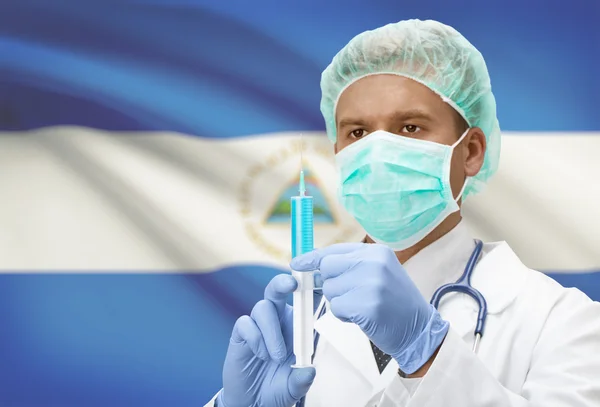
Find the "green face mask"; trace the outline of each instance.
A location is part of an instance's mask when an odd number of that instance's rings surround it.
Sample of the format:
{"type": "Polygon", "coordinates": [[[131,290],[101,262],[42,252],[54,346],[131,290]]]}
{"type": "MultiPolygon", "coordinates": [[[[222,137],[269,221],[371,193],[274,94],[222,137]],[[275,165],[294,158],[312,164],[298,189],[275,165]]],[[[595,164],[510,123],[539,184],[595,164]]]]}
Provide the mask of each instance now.
{"type": "Polygon", "coordinates": [[[462,195],[468,180],[464,184],[462,189],[456,198],[452,194],[450,179],[451,158],[455,147],[463,140],[469,129],[452,146],[400,136],[381,130],[373,132],[342,150],[335,156],[340,178],[338,195],[342,205],[360,224],[375,242],[384,244],[397,251],[403,250],[416,244],[432,231],[451,214],[459,210],[457,202],[462,195]]]}

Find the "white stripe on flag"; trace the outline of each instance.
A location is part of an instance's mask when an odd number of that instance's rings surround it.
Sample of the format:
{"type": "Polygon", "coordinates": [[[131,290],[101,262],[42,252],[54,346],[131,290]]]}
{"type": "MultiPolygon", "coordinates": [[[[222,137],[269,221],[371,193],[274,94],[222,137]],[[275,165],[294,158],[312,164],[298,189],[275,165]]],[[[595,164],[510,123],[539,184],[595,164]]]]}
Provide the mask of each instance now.
{"type": "Polygon", "coordinates": [[[484,192],[468,199],[465,204],[465,216],[475,233],[486,240],[506,240],[526,264],[536,269],[558,271],[583,271],[600,269],[600,183],[597,179],[600,175],[600,133],[522,133],[510,132],[503,135],[500,168],[484,192]]]}
{"type": "MultiPolygon", "coordinates": [[[[29,132],[0,134],[0,157],[4,170],[0,174],[0,186],[4,194],[0,220],[0,269],[135,271],[208,270],[231,265],[253,263],[285,266],[289,257],[289,223],[277,213],[283,213],[300,166],[298,146],[299,134],[273,134],[232,139],[204,139],[169,133],[118,133],[71,127],[55,127],[29,132]]],[[[596,204],[600,198],[600,187],[595,178],[600,169],[594,158],[600,150],[600,135],[507,133],[503,140],[501,168],[485,193],[468,199],[464,215],[476,235],[486,240],[507,240],[528,265],[538,269],[576,271],[600,268],[600,221],[596,204]]],[[[331,146],[322,133],[304,133],[305,160],[314,192],[320,195],[321,220],[315,227],[316,246],[361,239],[362,231],[339,206],[335,197],[336,178],[331,146]]]]}

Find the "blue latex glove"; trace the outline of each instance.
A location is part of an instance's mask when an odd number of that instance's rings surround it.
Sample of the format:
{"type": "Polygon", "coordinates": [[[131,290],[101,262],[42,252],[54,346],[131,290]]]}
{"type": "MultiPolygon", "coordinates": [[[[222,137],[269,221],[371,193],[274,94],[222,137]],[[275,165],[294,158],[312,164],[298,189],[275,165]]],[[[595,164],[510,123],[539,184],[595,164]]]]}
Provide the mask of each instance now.
{"type": "Polygon", "coordinates": [[[297,281],[290,275],[281,274],[273,278],[265,289],[265,298],[255,305],[250,316],[243,316],[238,319],[233,330],[223,369],[223,389],[217,399],[217,407],[248,407],[252,406],[269,407],[290,407],[307,393],[316,375],[315,368],[292,369],[291,365],[296,362],[293,352],[293,330],[292,307],[286,303],[286,297],[297,288],[297,281]]]}
{"type": "Polygon", "coordinates": [[[330,303],[331,312],[340,320],[357,324],[376,346],[394,358],[403,372],[410,374],[416,371],[428,361],[442,342],[449,328],[449,324],[443,320],[435,308],[424,299],[398,260],[394,252],[386,246],[376,244],[344,243],[334,245],[299,256],[293,259],[290,265],[293,270],[304,271],[319,269],[323,280],[323,294],[330,303]]]}

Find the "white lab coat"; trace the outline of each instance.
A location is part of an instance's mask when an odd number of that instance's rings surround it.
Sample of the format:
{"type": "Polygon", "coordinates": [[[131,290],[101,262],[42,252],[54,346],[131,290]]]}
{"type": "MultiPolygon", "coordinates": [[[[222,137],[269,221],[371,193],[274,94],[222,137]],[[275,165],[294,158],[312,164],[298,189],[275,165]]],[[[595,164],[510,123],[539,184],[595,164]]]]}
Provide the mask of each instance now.
{"type": "MultiPolygon", "coordinates": [[[[488,315],[483,338],[477,356],[472,351],[477,311],[476,303],[464,294],[455,293],[445,296],[439,307],[440,314],[450,323],[451,327],[437,356],[427,374],[422,379],[403,379],[397,373],[398,365],[393,359],[381,375],[377,369],[369,340],[355,324],[341,322],[328,312],[316,322],[315,329],[321,334],[315,357],[317,376],[307,396],[306,407],[393,407],[406,406],[515,407],[519,406],[560,407],[584,407],[600,406],[600,303],[593,302],[578,289],[565,289],[548,277],[525,267],[505,242],[484,244],[484,255],[473,273],[472,284],[485,296],[488,306],[488,315]]],[[[461,270],[453,270],[435,284],[454,281],[461,270]]],[[[416,283],[428,299],[434,287],[423,287],[416,283]]],[[[466,262],[460,255],[463,269],[466,262]]]]}

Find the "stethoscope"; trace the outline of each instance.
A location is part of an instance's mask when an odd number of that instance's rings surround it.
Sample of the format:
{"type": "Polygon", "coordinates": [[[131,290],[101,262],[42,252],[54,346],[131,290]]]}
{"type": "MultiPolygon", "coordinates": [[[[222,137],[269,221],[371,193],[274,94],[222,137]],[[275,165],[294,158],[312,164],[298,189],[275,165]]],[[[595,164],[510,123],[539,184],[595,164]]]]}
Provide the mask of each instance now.
{"type": "Polygon", "coordinates": [[[476,327],[474,331],[475,339],[473,347],[473,352],[477,354],[480,341],[483,335],[485,322],[487,315],[487,304],[483,295],[476,289],[471,286],[471,278],[476,265],[480,257],[483,246],[483,242],[476,239],[476,246],[468,261],[463,273],[455,283],[449,283],[438,288],[434,293],[430,302],[433,306],[437,309],[443,296],[452,292],[458,292],[469,295],[475,300],[479,308],[476,327]]]}
{"type": "MultiPolygon", "coordinates": [[[[476,301],[479,308],[476,327],[474,331],[475,339],[473,350],[474,354],[478,352],[479,344],[484,332],[484,328],[487,315],[487,304],[483,295],[471,285],[471,278],[476,265],[481,255],[483,244],[481,240],[476,240],[476,246],[469,259],[466,265],[463,273],[455,283],[449,283],[438,288],[434,293],[431,299],[430,303],[437,309],[443,296],[452,292],[458,292],[469,295],[476,301]]],[[[321,301],[319,308],[316,313],[318,319],[322,317],[326,312],[325,301],[321,301]]],[[[314,336],[314,349],[316,350],[319,339],[319,334],[316,330],[314,336]]],[[[296,407],[305,407],[305,398],[302,399],[296,403],[296,407]]]]}

